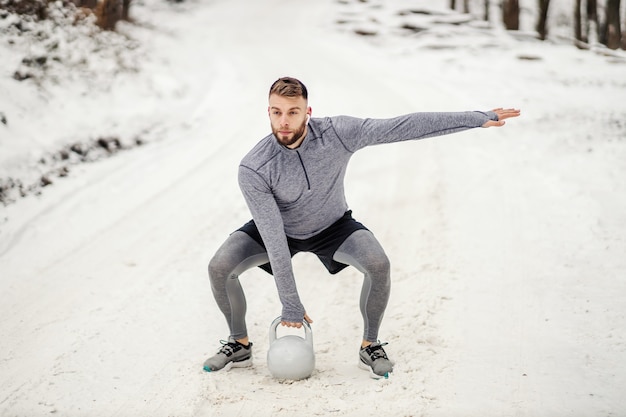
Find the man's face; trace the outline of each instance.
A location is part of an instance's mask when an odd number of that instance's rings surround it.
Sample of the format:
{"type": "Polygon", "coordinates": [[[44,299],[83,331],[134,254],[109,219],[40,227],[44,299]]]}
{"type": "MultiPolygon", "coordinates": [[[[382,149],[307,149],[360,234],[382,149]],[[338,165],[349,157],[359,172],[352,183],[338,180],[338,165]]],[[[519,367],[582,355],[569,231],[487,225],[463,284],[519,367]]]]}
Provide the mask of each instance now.
{"type": "Polygon", "coordinates": [[[311,108],[307,106],[307,101],[302,97],[286,97],[273,94],[269,96],[269,102],[268,111],[270,119],[272,131],[279,143],[291,149],[295,149],[301,144],[306,134],[307,124],[307,115],[311,115],[311,108]]]}

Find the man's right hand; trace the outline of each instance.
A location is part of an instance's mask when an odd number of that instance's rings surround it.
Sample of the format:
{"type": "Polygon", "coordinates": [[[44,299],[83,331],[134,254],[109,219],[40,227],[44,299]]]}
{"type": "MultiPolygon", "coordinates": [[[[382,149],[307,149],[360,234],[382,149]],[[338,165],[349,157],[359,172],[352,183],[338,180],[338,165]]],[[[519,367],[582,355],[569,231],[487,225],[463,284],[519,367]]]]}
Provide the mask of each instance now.
{"type": "MultiPolygon", "coordinates": [[[[303,324],[303,322],[290,322],[282,320],[281,323],[282,326],[290,327],[301,328],[303,324]]],[[[313,322],[313,321],[305,312],[304,316],[304,320],[309,324],[313,322]]]]}

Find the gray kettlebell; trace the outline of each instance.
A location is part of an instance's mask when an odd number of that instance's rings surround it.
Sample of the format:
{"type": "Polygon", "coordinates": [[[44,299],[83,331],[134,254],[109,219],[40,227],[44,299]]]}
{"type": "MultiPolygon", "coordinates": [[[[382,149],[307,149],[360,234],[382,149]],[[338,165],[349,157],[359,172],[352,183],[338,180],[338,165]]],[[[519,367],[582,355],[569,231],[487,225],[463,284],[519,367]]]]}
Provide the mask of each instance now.
{"type": "Polygon", "coordinates": [[[267,355],[267,364],[270,372],[274,378],[280,379],[299,380],[307,378],[311,375],[315,367],[315,360],[312,331],[309,323],[303,320],[303,326],[305,334],[305,338],[295,335],[287,335],[277,338],[277,327],[281,322],[281,317],[277,317],[272,323],[269,330],[269,347],[267,355]]]}

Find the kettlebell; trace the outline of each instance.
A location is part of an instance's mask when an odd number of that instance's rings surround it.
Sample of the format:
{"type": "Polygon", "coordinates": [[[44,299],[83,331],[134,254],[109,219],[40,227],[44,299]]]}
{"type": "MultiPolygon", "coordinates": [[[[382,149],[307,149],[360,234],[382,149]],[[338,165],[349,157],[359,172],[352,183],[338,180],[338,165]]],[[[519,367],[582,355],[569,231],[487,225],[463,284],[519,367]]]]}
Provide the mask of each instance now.
{"type": "Polygon", "coordinates": [[[295,335],[287,335],[277,338],[277,327],[281,322],[281,317],[277,317],[272,323],[269,330],[269,347],[267,355],[267,364],[270,372],[274,378],[280,379],[299,380],[307,378],[311,375],[315,367],[315,357],[314,353],[312,331],[309,323],[304,320],[303,325],[305,334],[305,338],[295,335]]]}

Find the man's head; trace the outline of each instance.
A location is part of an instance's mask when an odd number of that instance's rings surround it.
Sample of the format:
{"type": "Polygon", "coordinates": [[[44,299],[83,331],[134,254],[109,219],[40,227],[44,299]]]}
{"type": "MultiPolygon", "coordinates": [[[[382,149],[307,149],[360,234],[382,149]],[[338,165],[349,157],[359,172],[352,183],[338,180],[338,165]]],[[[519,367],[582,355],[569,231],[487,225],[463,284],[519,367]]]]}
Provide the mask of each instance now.
{"type": "Polygon", "coordinates": [[[270,119],[272,131],[278,142],[287,147],[293,149],[297,148],[302,142],[307,132],[307,123],[312,111],[308,104],[308,92],[304,84],[300,81],[294,78],[288,77],[283,77],[274,82],[271,87],[269,93],[269,101],[268,112],[270,119]]]}

